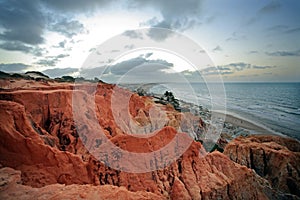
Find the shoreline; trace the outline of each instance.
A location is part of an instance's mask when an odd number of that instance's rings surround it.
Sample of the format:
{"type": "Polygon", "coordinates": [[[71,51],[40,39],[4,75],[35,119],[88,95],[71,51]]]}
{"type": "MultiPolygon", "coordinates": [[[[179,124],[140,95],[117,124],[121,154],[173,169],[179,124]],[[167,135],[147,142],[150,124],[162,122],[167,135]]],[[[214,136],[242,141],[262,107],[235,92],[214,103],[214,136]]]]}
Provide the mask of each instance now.
{"type": "MultiPolygon", "coordinates": [[[[284,137],[291,137],[280,132],[277,132],[266,126],[257,122],[251,120],[238,115],[237,113],[233,113],[226,111],[228,110],[222,111],[213,111],[207,108],[203,105],[197,105],[194,103],[186,101],[181,99],[177,99],[180,104],[179,106],[180,112],[190,112],[191,110],[196,111],[196,113],[192,112],[193,114],[198,116],[202,118],[206,123],[211,124],[211,117],[213,113],[217,118],[225,118],[224,125],[221,135],[226,135],[225,137],[230,140],[238,136],[243,135],[256,135],[261,134],[276,135],[284,137]]],[[[153,87],[153,84],[147,84],[149,85],[140,87],[143,91],[145,96],[149,96],[154,99],[158,100],[164,95],[162,94],[149,93],[149,87],[153,87]]],[[[127,85],[124,87],[130,90],[136,92],[137,88],[136,87],[128,87],[131,85],[127,85]]]]}
{"type": "Polygon", "coordinates": [[[217,111],[212,112],[218,117],[225,117],[225,121],[223,122],[231,124],[236,127],[240,127],[247,130],[251,135],[258,134],[266,134],[277,135],[285,137],[289,137],[288,136],[270,129],[262,124],[257,123],[250,120],[237,115],[232,113],[225,113],[227,114],[217,111]]]}
{"type": "Polygon", "coordinates": [[[205,121],[211,122],[211,117],[213,113],[217,118],[221,118],[225,119],[224,122],[224,126],[221,135],[225,133],[227,136],[224,136],[229,139],[228,136],[232,138],[231,139],[241,135],[275,135],[283,137],[287,137],[291,138],[290,136],[284,134],[271,129],[271,128],[265,126],[265,125],[258,123],[260,122],[255,122],[251,120],[238,115],[238,114],[226,111],[225,112],[225,113],[221,111],[212,111],[205,107],[200,105],[200,106],[190,102],[187,102],[183,100],[179,99],[180,105],[180,107],[185,108],[189,107],[193,109],[197,108],[198,112],[197,116],[198,115],[205,121]]]}

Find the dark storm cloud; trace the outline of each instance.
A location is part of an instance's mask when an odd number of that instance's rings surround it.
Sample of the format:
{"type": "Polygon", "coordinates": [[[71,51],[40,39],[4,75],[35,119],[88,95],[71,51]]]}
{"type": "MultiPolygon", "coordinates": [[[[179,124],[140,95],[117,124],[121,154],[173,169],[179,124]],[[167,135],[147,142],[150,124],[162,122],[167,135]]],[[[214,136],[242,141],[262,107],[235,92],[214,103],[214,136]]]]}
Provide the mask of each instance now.
{"type": "Polygon", "coordinates": [[[45,23],[45,17],[41,11],[39,2],[36,0],[24,1],[11,0],[7,1],[0,1],[0,23],[4,31],[0,35],[0,39],[6,41],[18,41],[22,42],[26,44],[30,44],[34,45],[43,43],[44,39],[42,35],[44,31],[45,23]]]}
{"type": "Polygon", "coordinates": [[[27,45],[22,44],[24,43],[18,42],[7,42],[0,44],[0,48],[5,50],[12,51],[20,51],[26,53],[28,53],[32,51],[32,47],[27,45]]]}
{"type": "Polygon", "coordinates": [[[38,47],[39,46],[34,46],[28,45],[18,41],[12,42],[14,41],[8,41],[10,42],[5,42],[0,44],[0,48],[9,51],[19,51],[27,54],[31,54],[39,57],[42,56],[43,56],[43,54],[47,52],[46,49],[38,47]]]}
{"type": "MultiPolygon", "coordinates": [[[[84,26],[78,21],[72,19],[72,16],[68,16],[64,13],[60,14],[55,10],[51,11],[44,5],[48,5],[46,1],[37,0],[23,1],[11,0],[9,1],[0,1],[0,28],[3,30],[0,34],[1,48],[10,51],[19,51],[37,56],[41,56],[42,54],[41,50],[43,49],[38,47],[38,45],[43,44],[45,40],[43,36],[45,30],[53,31],[69,37],[85,32],[84,26]]],[[[48,1],[52,4],[60,4],[67,3],[66,1],[48,1]]],[[[75,3],[74,1],[70,1],[68,6],[72,7],[75,3]]],[[[63,47],[65,43],[62,43],[58,46],[63,47]]],[[[85,4],[86,4],[86,1],[80,1],[85,4]]],[[[78,13],[73,13],[74,15],[78,13]]]]}
{"type": "Polygon", "coordinates": [[[267,52],[265,53],[269,56],[275,56],[279,57],[282,56],[282,57],[287,56],[300,56],[300,50],[295,50],[297,51],[279,51],[271,52],[267,52]]]}
{"type": "Polygon", "coordinates": [[[21,63],[13,63],[7,64],[1,63],[0,66],[0,71],[11,72],[16,72],[25,71],[31,66],[21,63]]]}
{"type": "MultiPolygon", "coordinates": [[[[96,11],[103,9],[110,9],[109,5],[116,4],[121,5],[126,9],[132,8],[138,10],[142,10],[146,8],[152,8],[156,9],[161,13],[162,19],[149,21],[152,27],[170,28],[171,29],[182,31],[194,26],[197,22],[200,13],[201,1],[197,0],[191,0],[187,1],[175,0],[170,3],[169,1],[147,0],[143,1],[131,0],[126,1],[122,0],[112,2],[101,0],[88,0],[84,1],[80,0],[37,0],[23,1],[12,0],[8,1],[0,1],[0,20],[2,31],[0,34],[0,39],[4,42],[20,42],[24,44],[20,51],[28,53],[32,53],[29,46],[26,50],[26,45],[36,45],[43,44],[45,40],[43,36],[45,31],[49,31],[56,32],[70,38],[78,34],[87,33],[87,31],[82,23],[74,18],[77,14],[91,15],[96,11]]],[[[150,31],[149,36],[157,40],[162,40],[170,35],[165,32],[157,32],[150,31]]],[[[142,38],[133,32],[127,32],[124,34],[130,37],[142,38]]],[[[12,49],[16,52],[18,48],[5,48],[8,50],[12,49]]],[[[62,43],[58,45],[63,48],[65,43],[62,43]]]]}
{"type": "Polygon", "coordinates": [[[48,69],[41,72],[53,78],[59,77],[67,75],[70,75],[78,71],[78,69],[76,68],[55,68],[51,69],[48,69]]]}

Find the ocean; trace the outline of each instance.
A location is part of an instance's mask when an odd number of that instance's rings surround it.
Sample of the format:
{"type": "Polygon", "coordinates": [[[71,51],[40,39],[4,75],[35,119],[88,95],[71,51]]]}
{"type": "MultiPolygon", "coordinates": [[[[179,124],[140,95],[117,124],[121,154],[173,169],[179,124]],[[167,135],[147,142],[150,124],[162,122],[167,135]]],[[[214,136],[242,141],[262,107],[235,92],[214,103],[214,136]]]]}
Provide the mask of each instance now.
{"type": "MultiPolygon", "coordinates": [[[[222,89],[223,88],[226,96],[221,98],[225,98],[226,106],[226,112],[237,117],[241,117],[248,120],[264,126],[274,131],[300,140],[300,83],[224,83],[224,87],[213,87],[214,88],[222,89]]],[[[205,83],[191,83],[187,84],[179,83],[168,83],[164,84],[158,84],[151,87],[149,91],[158,94],[162,94],[167,90],[172,91],[176,98],[189,102],[197,104],[207,108],[211,110],[212,104],[212,96],[209,91],[205,83]]],[[[212,91],[216,94],[222,94],[222,91],[212,91]]]]}

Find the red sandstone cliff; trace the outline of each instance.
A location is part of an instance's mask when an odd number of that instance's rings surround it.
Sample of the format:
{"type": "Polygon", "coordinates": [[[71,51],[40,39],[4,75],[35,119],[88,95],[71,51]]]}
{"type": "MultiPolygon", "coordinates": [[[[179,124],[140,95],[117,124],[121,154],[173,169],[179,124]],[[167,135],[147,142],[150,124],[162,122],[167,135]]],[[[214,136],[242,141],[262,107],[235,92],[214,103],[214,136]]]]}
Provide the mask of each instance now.
{"type": "Polygon", "coordinates": [[[278,189],[284,192],[290,193],[296,195],[300,197],[300,143],[295,140],[287,138],[277,136],[263,135],[254,135],[256,136],[242,137],[237,138],[227,145],[224,152],[233,161],[246,166],[255,170],[258,175],[265,178],[269,181],[273,188],[278,189]]]}
{"type": "MultiPolygon", "coordinates": [[[[196,120],[190,115],[185,116],[168,107],[164,107],[165,114],[150,110],[154,105],[150,98],[132,95],[129,102],[129,112],[122,107],[118,107],[122,103],[117,101],[115,105],[119,115],[131,115],[134,120],[130,122],[127,118],[120,122],[116,122],[112,112],[111,101],[114,89],[114,85],[102,84],[98,85],[95,95],[91,93],[92,89],[89,85],[76,87],[75,98],[80,97],[83,106],[73,107],[74,89],[72,85],[59,85],[39,86],[35,87],[33,82],[31,87],[5,90],[0,92],[0,138],[0,162],[3,167],[10,167],[20,171],[22,180],[12,181],[9,188],[6,183],[1,185],[0,196],[4,198],[9,194],[13,194],[20,198],[27,194],[26,191],[35,191],[31,194],[49,195],[49,197],[59,191],[57,198],[64,197],[61,190],[68,190],[67,195],[79,195],[75,192],[82,194],[84,198],[94,199],[95,194],[108,198],[118,198],[113,191],[129,199],[133,199],[134,195],[138,195],[138,199],[156,198],[169,199],[281,199],[289,197],[272,189],[267,181],[248,168],[235,163],[219,152],[207,153],[200,143],[192,141],[188,149],[181,156],[162,169],[152,171],[152,165],[145,165],[149,172],[139,173],[130,173],[125,171],[112,169],[104,164],[106,159],[126,159],[120,154],[101,155],[100,161],[90,154],[88,150],[96,150],[105,144],[105,140],[92,131],[98,122],[101,130],[111,142],[122,149],[131,152],[141,153],[154,151],[169,143],[177,135],[183,142],[190,141],[190,137],[185,133],[177,133],[186,127],[188,128],[192,125],[189,119],[196,120]],[[140,127],[146,127],[143,132],[150,132],[160,125],[163,118],[165,127],[149,138],[133,137],[130,132],[141,132],[140,127]],[[77,113],[84,113],[75,123],[74,118],[77,113]],[[92,138],[93,143],[89,143],[82,133],[92,138]],[[95,105],[90,99],[90,95],[94,95],[95,105]],[[48,190],[53,190],[53,192],[43,194],[48,190]],[[120,123],[124,124],[123,130],[120,127],[120,123]],[[15,192],[19,187],[22,192],[15,192]],[[56,184],[65,184],[71,186],[58,185],[56,184]],[[153,118],[149,121],[151,113],[153,118]]],[[[167,155],[159,155],[162,160],[169,156],[177,153],[178,149],[170,148],[167,155]]],[[[125,98],[128,91],[117,88],[120,93],[125,98]]],[[[198,127],[203,129],[203,122],[199,119],[198,127]]],[[[127,167],[133,166],[137,163],[130,161],[127,167]]],[[[6,169],[2,174],[7,170],[11,173],[20,173],[6,169]]]]}

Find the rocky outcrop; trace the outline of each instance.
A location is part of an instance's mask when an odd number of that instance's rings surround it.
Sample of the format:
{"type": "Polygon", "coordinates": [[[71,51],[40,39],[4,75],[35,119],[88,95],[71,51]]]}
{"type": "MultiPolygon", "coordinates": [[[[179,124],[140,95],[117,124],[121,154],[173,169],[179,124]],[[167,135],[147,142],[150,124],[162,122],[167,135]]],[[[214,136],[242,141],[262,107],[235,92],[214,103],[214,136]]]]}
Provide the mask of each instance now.
{"type": "Polygon", "coordinates": [[[11,167],[21,172],[21,179],[17,181],[16,187],[6,187],[6,183],[1,185],[1,195],[16,194],[17,198],[27,198],[28,193],[44,195],[42,193],[51,195],[57,193],[59,197],[64,197],[64,190],[71,191],[67,195],[77,195],[83,193],[83,198],[92,198],[94,194],[107,193],[107,198],[112,199],[122,197],[130,199],[132,194],[143,199],[151,198],[158,199],[283,199],[289,197],[273,190],[268,182],[246,167],[233,162],[226,156],[218,152],[207,153],[201,144],[192,140],[188,133],[183,132],[184,128],[189,129],[190,125],[194,125],[199,129],[204,128],[203,122],[191,115],[184,116],[176,111],[171,107],[160,105],[163,112],[157,111],[155,103],[148,97],[143,97],[133,94],[129,100],[129,109],[122,107],[122,103],[129,92],[108,84],[98,84],[96,93],[92,93],[91,85],[84,85],[75,88],[71,84],[55,86],[52,82],[50,86],[22,89],[11,89],[0,92],[0,138],[0,164],[5,167],[11,167]],[[151,162],[139,167],[145,172],[134,173],[126,170],[140,163],[130,159],[120,152],[99,151],[106,145],[108,141],[124,151],[136,153],[146,153],[157,151],[158,154],[151,162]],[[108,164],[107,160],[126,163],[126,169],[122,168],[114,169],[108,164]],[[176,144],[170,147],[164,155],[159,149],[173,142],[176,144]],[[120,96],[112,104],[112,96],[116,90],[120,96]],[[150,137],[135,137],[135,133],[144,134],[148,132],[150,137]],[[73,107],[74,98],[80,98],[79,106],[73,107]],[[178,140],[189,146],[185,149],[178,144],[178,140]],[[174,159],[180,149],[184,149],[183,154],[174,159]],[[113,113],[112,105],[116,106],[116,113],[113,113]],[[99,136],[98,132],[104,133],[104,137],[99,136]],[[159,131],[152,131],[162,125],[159,131]],[[79,115],[79,121],[73,119],[79,115]],[[90,152],[96,152],[99,158],[90,152]],[[130,118],[122,118],[125,114],[130,118]],[[173,160],[167,159],[174,156],[173,160]]]}
{"type": "Polygon", "coordinates": [[[8,167],[0,169],[0,199],[4,199],[8,200],[19,199],[27,200],[36,199],[50,199],[54,200],[69,199],[88,199],[92,200],[97,199],[110,199],[139,200],[146,199],[150,200],[155,199],[159,200],[166,199],[161,196],[148,192],[140,191],[136,192],[132,192],[128,191],[125,187],[118,187],[109,185],[101,186],[83,185],[79,185],[75,184],[66,186],[62,184],[54,184],[39,188],[33,188],[29,186],[22,185],[21,172],[8,167]]]}
{"type": "Polygon", "coordinates": [[[278,189],[284,192],[293,194],[299,196],[300,198],[300,143],[293,139],[276,136],[266,135],[252,135],[254,136],[242,137],[238,137],[227,145],[224,152],[229,158],[235,162],[253,169],[260,176],[268,180],[274,189],[278,189]]]}
{"type": "Polygon", "coordinates": [[[8,101],[0,101],[0,135],[1,139],[0,144],[0,161],[3,166],[8,166],[22,171],[22,182],[35,187],[41,187],[50,184],[59,183],[68,184],[77,183],[84,184],[93,182],[86,165],[82,160],[80,156],[72,154],[68,152],[64,152],[45,144],[41,137],[39,135],[33,128],[31,123],[25,113],[25,110],[23,106],[17,103],[8,101]]]}

